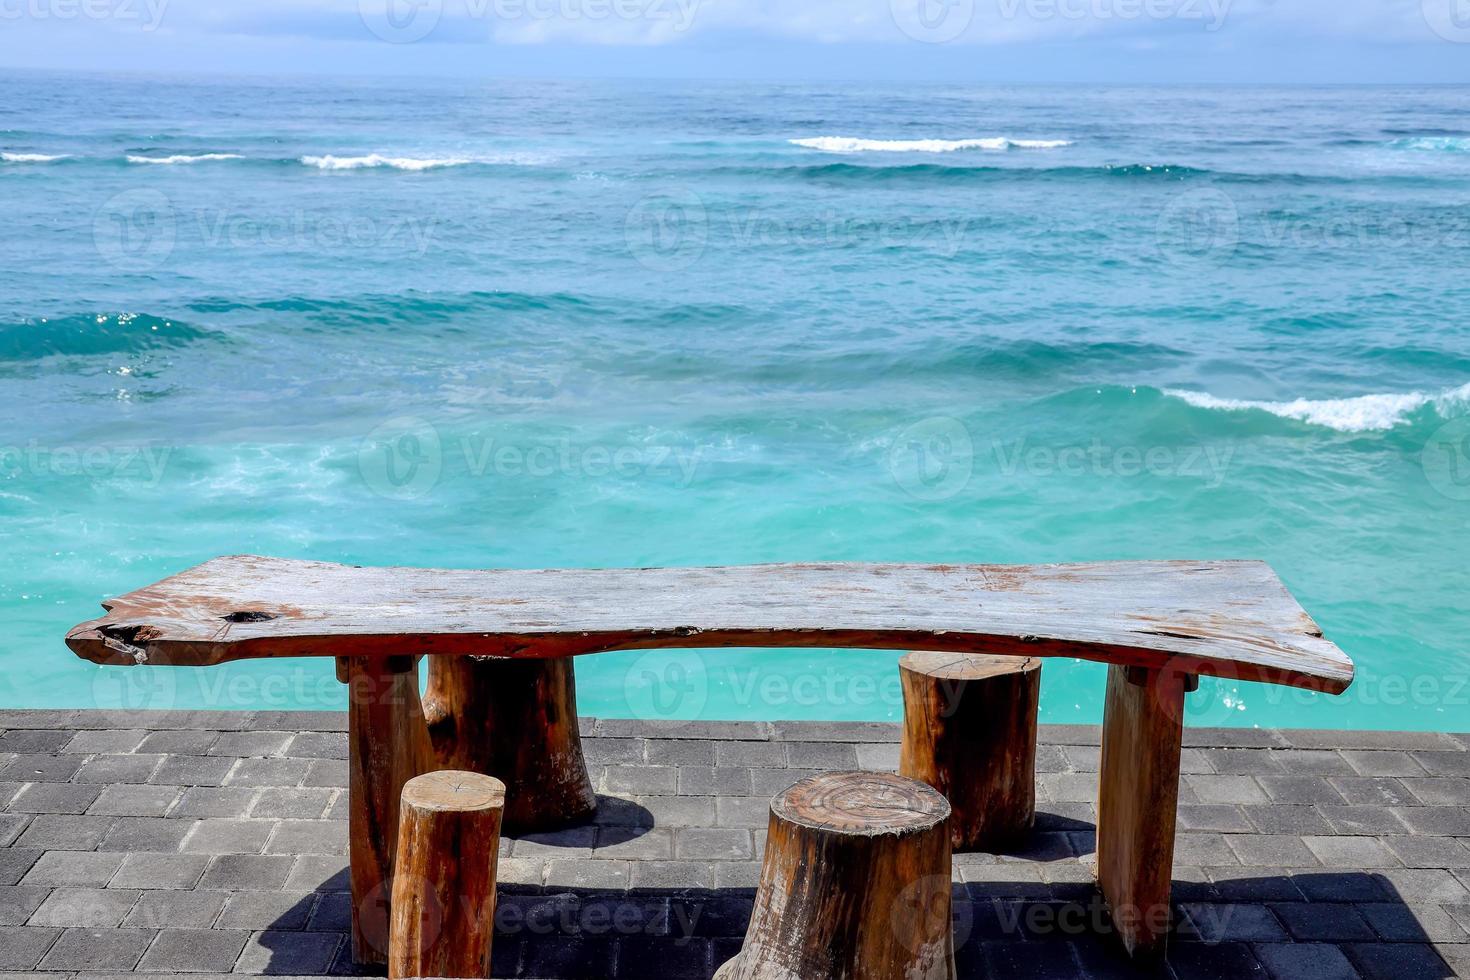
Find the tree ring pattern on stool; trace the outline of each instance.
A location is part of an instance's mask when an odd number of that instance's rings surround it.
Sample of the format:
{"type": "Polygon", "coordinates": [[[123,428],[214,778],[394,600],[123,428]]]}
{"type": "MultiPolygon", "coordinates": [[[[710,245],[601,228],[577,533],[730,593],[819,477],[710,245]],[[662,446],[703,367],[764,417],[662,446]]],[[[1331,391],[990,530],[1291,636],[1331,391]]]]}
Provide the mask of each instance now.
{"type": "Polygon", "coordinates": [[[772,813],[782,820],[815,829],[854,834],[884,834],[913,832],[930,829],[950,817],[950,805],[943,795],[927,785],[892,773],[872,772],[834,772],[819,774],[799,781],[777,796],[772,803],[772,813]]]}

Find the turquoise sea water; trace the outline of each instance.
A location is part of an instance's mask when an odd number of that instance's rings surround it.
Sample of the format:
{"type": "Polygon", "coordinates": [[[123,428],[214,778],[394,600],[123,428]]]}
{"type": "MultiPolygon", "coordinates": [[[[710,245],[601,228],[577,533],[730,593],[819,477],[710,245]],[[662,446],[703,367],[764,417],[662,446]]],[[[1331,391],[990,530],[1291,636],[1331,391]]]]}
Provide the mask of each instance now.
{"type": "MultiPolygon", "coordinates": [[[[99,669],[75,660],[60,638],[102,600],[219,554],[247,552],[368,564],[536,567],[851,560],[1031,562],[1132,558],[1266,558],[1361,671],[1342,699],[1208,680],[1191,705],[1196,724],[1466,729],[1470,714],[1466,555],[1470,545],[1470,89],[1092,89],[128,78],[7,74],[0,106],[0,419],[0,706],[338,708],[344,699],[327,663],[256,663],[215,670],[99,669]]],[[[720,718],[897,718],[896,653],[706,651],[598,656],[579,663],[580,709],[588,714],[720,718]]],[[[1046,721],[1097,721],[1100,668],[1052,661],[1043,684],[1046,721]]]]}

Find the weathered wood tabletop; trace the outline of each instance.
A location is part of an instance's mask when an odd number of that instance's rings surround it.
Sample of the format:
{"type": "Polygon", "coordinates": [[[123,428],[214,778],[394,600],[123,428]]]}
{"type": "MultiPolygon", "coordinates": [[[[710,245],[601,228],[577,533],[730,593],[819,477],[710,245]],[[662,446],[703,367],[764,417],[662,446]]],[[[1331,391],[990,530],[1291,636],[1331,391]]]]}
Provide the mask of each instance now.
{"type": "Polygon", "coordinates": [[[1265,563],[1251,561],[1142,561],[1047,565],[782,564],[716,568],[465,570],[364,567],[250,556],[231,556],[213,560],[103,604],[108,614],[73,628],[66,641],[78,655],[101,664],[211,665],[249,658],[426,654],[553,658],[612,650],[664,647],[819,647],[926,650],[1075,658],[1268,682],[1339,693],[1352,682],[1353,664],[1318,628],[1265,563]]]}

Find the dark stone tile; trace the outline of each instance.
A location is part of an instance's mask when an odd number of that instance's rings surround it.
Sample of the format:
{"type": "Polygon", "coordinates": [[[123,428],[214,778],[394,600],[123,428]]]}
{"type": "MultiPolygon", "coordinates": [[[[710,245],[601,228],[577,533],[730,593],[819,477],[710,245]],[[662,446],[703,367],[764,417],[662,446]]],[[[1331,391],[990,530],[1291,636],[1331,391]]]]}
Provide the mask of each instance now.
{"type": "Polygon", "coordinates": [[[96,849],[113,825],[114,818],[105,817],[42,814],[34,817],[17,842],[21,847],[51,850],[89,851],[96,849]]]}
{"type": "Polygon", "coordinates": [[[348,847],[348,830],[347,821],[329,820],[281,820],[266,846],[266,854],[305,855],[346,855],[348,847]]]}
{"type": "Polygon", "coordinates": [[[37,782],[28,786],[11,801],[9,808],[12,813],[55,814],[83,814],[91,807],[101,792],[101,787],[93,785],[81,785],[62,783],[37,782]]]}
{"type": "Polygon", "coordinates": [[[1295,940],[1307,942],[1371,941],[1377,937],[1374,931],[1352,905],[1330,903],[1272,903],[1271,909],[1285,926],[1295,940]]]}
{"type": "Polygon", "coordinates": [[[205,872],[199,884],[200,888],[236,891],[251,890],[275,890],[283,887],[295,859],[285,855],[266,855],[224,854],[215,858],[205,872]]]}
{"type": "Polygon", "coordinates": [[[105,886],[116,873],[124,858],[123,854],[61,851],[50,851],[40,855],[20,883],[31,885],[68,886],[105,886]]]}
{"type": "MultiPolygon", "coordinates": [[[[1261,867],[1243,867],[1237,866],[1206,869],[1220,898],[1227,903],[1279,901],[1302,901],[1304,897],[1291,875],[1281,869],[1261,867]]],[[[1176,901],[1186,901],[1182,896],[1177,896],[1176,901]]]]}
{"type": "Polygon", "coordinates": [[[987,977],[1006,978],[1034,978],[1038,980],[1053,980],[1078,976],[1080,968],[1070,944],[1064,942],[1024,943],[1002,941],[981,943],[987,977]]]}
{"type": "Polygon", "coordinates": [[[187,972],[230,973],[249,936],[248,932],[198,929],[162,929],[137,966],[140,970],[150,972],[187,972]]]}
{"type": "Polygon", "coordinates": [[[210,859],[205,855],[185,854],[141,853],[126,855],[120,868],[111,881],[109,886],[136,889],[190,889],[196,887],[210,859]]]}
{"type": "Polygon", "coordinates": [[[724,767],[683,766],[679,768],[678,789],[679,794],[693,796],[752,796],[751,770],[746,768],[724,767]]]}
{"type": "MultiPolygon", "coordinates": [[[[582,743],[585,759],[589,765],[638,765],[646,762],[647,741],[639,738],[583,738],[582,743]]],[[[672,762],[663,762],[667,765],[677,764],[672,762]]]]}
{"type": "MultiPolygon", "coordinates": [[[[284,887],[294,891],[346,891],[350,885],[347,855],[317,854],[302,854],[295,859],[284,887]]],[[[502,868],[501,881],[506,881],[502,868]]]]}
{"type": "Polygon", "coordinates": [[[87,812],[94,815],[141,817],[162,817],[183,792],[182,787],[162,785],[125,785],[106,786],[87,812]]]}
{"type": "MultiPolygon", "coordinates": [[[[646,761],[649,765],[660,766],[696,766],[711,767],[715,765],[716,742],[711,740],[692,740],[688,739],[676,740],[657,739],[646,742],[646,761]]],[[[616,761],[629,762],[637,762],[636,758],[616,761]]],[[[610,762],[615,760],[603,760],[610,762]]]]}
{"type": "Polygon", "coordinates": [[[1250,904],[1203,904],[1183,905],[1179,908],[1185,917],[1179,928],[1182,935],[1213,944],[1233,942],[1262,942],[1281,941],[1288,938],[1286,931],[1268,908],[1250,904]]]}
{"type": "Polygon", "coordinates": [[[1264,834],[1297,835],[1330,834],[1332,829],[1328,821],[1316,807],[1307,805],[1272,804],[1274,805],[1250,806],[1240,808],[1256,830],[1264,834]]]}
{"type": "Polygon", "coordinates": [[[346,733],[328,732],[302,732],[296,734],[284,751],[284,755],[291,758],[304,758],[318,760],[346,760],[348,756],[348,742],[346,733]]]}
{"type": "Polygon", "coordinates": [[[186,789],[171,812],[173,817],[244,817],[253,803],[256,790],[246,787],[192,787],[186,789]]]}
{"type": "Polygon", "coordinates": [[[24,924],[51,892],[47,886],[0,886],[0,926],[18,926],[24,924]]]}
{"type": "Polygon", "coordinates": [[[176,755],[167,756],[150,778],[151,782],[159,784],[189,786],[219,786],[237,761],[227,757],[193,756],[176,755]]]}
{"type": "Polygon", "coordinates": [[[1260,944],[1255,949],[1255,954],[1274,980],[1358,980],[1359,974],[1337,946],[1328,944],[1260,944]]]}
{"type": "Polygon", "coordinates": [[[160,731],[149,733],[135,749],[139,752],[171,755],[204,756],[220,736],[220,732],[203,730],[179,730],[175,731],[160,731]]]}
{"type": "Polygon", "coordinates": [[[217,756],[250,757],[267,757],[281,755],[295,736],[292,732],[278,731],[253,730],[223,733],[210,748],[208,754],[217,756]]]}
{"type": "Polygon", "coordinates": [[[133,852],[176,852],[192,828],[192,821],[150,817],[124,817],[115,819],[112,827],[99,846],[99,850],[133,852]]]}
{"type": "Polygon", "coordinates": [[[0,753],[19,755],[31,754],[44,755],[59,753],[75,736],[72,732],[61,730],[9,730],[0,735],[0,753]]]}
{"type": "Polygon", "coordinates": [[[139,892],[125,889],[64,887],[53,890],[28,921],[29,925],[99,929],[111,929],[119,926],[139,896],[139,892]]]}
{"type": "Polygon", "coordinates": [[[1265,969],[1256,958],[1250,946],[1240,943],[1231,942],[1215,944],[1182,942],[1171,945],[1167,953],[1168,962],[1175,976],[1181,980],[1240,980],[1267,976],[1265,969]]]}
{"type": "Polygon", "coordinates": [[[658,962],[660,975],[671,980],[706,980],[712,969],[712,944],[706,939],[666,939],[655,937],[625,937],[618,940],[619,977],[640,978],[643,964],[658,962]]]}
{"type": "Polygon", "coordinates": [[[253,935],[246,944],[236,967],[237,972],[259,974],[309,976],[323,973],[329,968],[338,949],[347,939],[341,933],[265,931],[253,935]]]}
{"type": "Polygon", "coordinates": [[[75,756],[47,754],[17,754],[0,769],[0,781],[12,781],[20,783],[42,783],[46,782],[67,783],[76,773],[85,759],[75,756]]]}
{"type": "Polygon", "coordinates": [[[83,764],[74,777],[74,782],[109,785],[127,783],[146,783],[164,759],[159,755],[136,755],[94,755],[83,764]]]}
{"type": "Polygon", "coordinates": [[[28,971],[35,967],[61,934],[61,929],[36,927],[0,927],[0,970],[28,971]]]}
{"type": "Polygon", "coordinates": [[[40,963],[40,969],[58,971],[93,971],[128,972],[137,964],[154,935],[151,930],[133,929],[99,929],[71,928],[65,930],[52,946],[40,963]]]}
{"type": "Polygon", "coordinates": [[[262,821],[219,819],[203,819],[196,823],[192,832],[182,845],[182,850],[192,853],[235,854],[258,854],[264,847],[275,825],[270,821],[262,821]]]}
{"type": "Polygon", "coordinates": [[[234,767],[224,781],[225,786],[294,787],[299,785],[305,777],[310,767],[310,760],[278,758],[251,758],[236,759],[234,767]]]}
{"type": "Polygon", "coordinates": [[[787,766],[796,769],[829,770],[852,770],[858,767],[858,758],[855,745],[851,743],[827,742],[793,742],[787,744],[787,766]]]}
{"type": "Polygon", "coordinates": [[[228,896],[223,910],[216,923],[216,928],[258,930],[299,930],[305,927],[318,897],[313,893],[300,893],[252,890],[234,892],[228,896]]]}
{"type": "Polygon", "coordinates": [[[770,723],[772,740],[789,742],[804,741],[833,742],[898,742],[901,738],[901,726],[895,722],[865,722],[775,721],[770,723]]]}
{"type": "Polygon", "coordinates": [[[1290,804],[1337,804],[1345,802],[1344,798],[1325,777],[1300,775],[1262,775],[1258,780],[1272,802],[1290,804]]]}
{"type": "Polygon", "coordinates": [[[303,785],[309,787],[347,788],[349,784],[347,763],[332,759],[318,759],[311,762],[303,781],[303,785]]]}
{"type": "MultiPolygon", "coordinates": [[[[589,939],[578,937],[548,936],[529,936],[524,945],[519,976],[534,977],[581,978],[608,978],[614,976],[616,957],[615,940],[608,938],[589,939]]],[[[650,961],[660,963],[658,973],[663,974],[661,957],[650,961]]]]}
{"type": "Polygon", "coordinates": [[[1354,944],[1346,947],[1346,952],[1363,977],[1369,980],[1410,980],[1414,978],[1437,979],[1453,975],[1447,965],[1431,944],[1396,943],[1392,944],[1354,944]]]}
{"type": "Polygon", "coordinates": [[[258,818],[320,819],[333,799],[334,790],[322,788],[289,788],[274,787],[262,789],[256,797],[251,816],[258,818]]]}
{"type": "Polygon", "coordinates": [[[42,854],[42,850],[13,846],[0,849],[0,886],[17,884],[27,872],[31,869],[42,854]]]}

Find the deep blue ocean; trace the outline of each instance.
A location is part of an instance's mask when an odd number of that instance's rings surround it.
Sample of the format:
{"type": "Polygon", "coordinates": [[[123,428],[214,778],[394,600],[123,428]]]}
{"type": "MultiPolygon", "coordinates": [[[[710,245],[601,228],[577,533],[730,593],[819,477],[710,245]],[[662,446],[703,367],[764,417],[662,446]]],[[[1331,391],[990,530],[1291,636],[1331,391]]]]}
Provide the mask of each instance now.
{"type": "MultiPolygon", "coordinates": [[[[1040,562],[1130,558],[1265,558],[1359,668],[1359,682],[1341,699],[1209,680],[1190,705],[1195,724],[1466,730],[1470,723],[1470,88],[1087,88],[126,77],[7,73],[0,103],[0,622],[0,706],[337,708],[345,702],[328,663],[255,663],[214,670],[99,669],[74,659],[61,637],[103,600],[216,555],[246,552],[356,563],[480,567],[607,566],[813,560],[1040,562]]],[[[690,718],[896,718],[900,712],[894,653],[709,651],[597,656],[578,663],[580,709],[589,715],[690,718]]],[[[1057,660],[1045,666],[1043,720],[1090,723],[1100,718],[1101,669],[1057,660]]]]}

